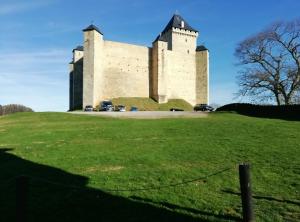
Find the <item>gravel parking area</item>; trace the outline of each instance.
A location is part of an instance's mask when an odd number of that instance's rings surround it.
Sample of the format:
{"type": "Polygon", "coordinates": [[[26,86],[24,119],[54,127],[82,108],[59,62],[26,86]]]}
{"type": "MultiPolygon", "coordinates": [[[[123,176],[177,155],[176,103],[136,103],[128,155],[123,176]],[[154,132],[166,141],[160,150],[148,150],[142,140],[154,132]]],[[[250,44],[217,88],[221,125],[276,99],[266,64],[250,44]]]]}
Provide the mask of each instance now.
{"type": "Polygon", "coordinates": [[[209,114],[205,112],[184,111],[178,111],[174,112],[170,111],[150,111],[124,112],[93,112],[73,111],[75,112],[70,112],[68,113],[74,114],[91,115],[98,116],[102,116],[118,118],[126,118],[147,119],[151,119],[170,118],[200,118],[205,117],[209,114]]]}

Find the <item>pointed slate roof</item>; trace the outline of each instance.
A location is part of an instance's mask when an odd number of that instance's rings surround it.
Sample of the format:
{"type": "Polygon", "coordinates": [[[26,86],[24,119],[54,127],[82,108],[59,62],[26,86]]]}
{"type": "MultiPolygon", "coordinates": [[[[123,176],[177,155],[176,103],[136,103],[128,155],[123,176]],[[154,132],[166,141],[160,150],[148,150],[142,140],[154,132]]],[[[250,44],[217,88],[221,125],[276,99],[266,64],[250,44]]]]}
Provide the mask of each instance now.
{"type": "Polygon", "coordinates": [[[103,34],[100,30],[99,28],[92,24],[87,27],[88,28],[83,29],[83,32],[97,30],[95,31],[99,32],[102,36],[103,34]]]}
{"type": "Polygon", "coordinates": [[[164,37],[166,36],[164,36],[160,34],[159,34],[153,42],[160,41],[168,42],[166,41],[168,40],[164,37]]]}
{"type": "Polygon", "coordinates": [[[191,27],[180,15],[176,14],[175,13],[165,28],[162,33],[165,33],[166,32],[173,27],[176,28],[178,28],[191,31],[198,32],[198,31],[191,27]],[[181,22],[183,21],[184,23],[184,27],[181,27],[181,22]]]}
{"type": "Polygon", "coordinates": [[[73,53],[76,49],[76,51],[84,51],[84,47],[80,45],[78,46],[74,49],[73,48],[73,53]]]}
{"type": "Polygon", "coordinates": [[[197,46],[196,51],[204,51],[209,50],[203,45],[199,45],[201,46],[197,46]]]}

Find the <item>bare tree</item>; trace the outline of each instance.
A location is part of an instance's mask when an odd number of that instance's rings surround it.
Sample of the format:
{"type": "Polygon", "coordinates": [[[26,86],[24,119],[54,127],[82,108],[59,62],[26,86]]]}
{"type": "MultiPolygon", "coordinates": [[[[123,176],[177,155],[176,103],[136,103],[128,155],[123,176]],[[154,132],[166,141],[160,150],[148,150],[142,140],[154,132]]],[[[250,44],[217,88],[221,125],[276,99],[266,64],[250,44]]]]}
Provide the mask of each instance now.
{"type": "Polygon", "coordinates": [[[7,105],[1,106],[0,109],[0,115],[4,115],[20,112],[32,112],[34,111],[30,108],[23,105],[17,104],[9,104],[7,105]]]}
{"type": "Polygon", "coordinates": [[[238,95],[251,97],[257,101],[259,99],[263,101],[268,100],[275,100],[278,105],[285,104],[291,104],[296,101],[300,91],[300,19],[289,22],[277,22],[261,32],[240,42],[236,48],[235,55],[239,61],[239,65],[243,65],[243,70],[241,70],[238,76],[238,83],[240,87],[238,95]]]}

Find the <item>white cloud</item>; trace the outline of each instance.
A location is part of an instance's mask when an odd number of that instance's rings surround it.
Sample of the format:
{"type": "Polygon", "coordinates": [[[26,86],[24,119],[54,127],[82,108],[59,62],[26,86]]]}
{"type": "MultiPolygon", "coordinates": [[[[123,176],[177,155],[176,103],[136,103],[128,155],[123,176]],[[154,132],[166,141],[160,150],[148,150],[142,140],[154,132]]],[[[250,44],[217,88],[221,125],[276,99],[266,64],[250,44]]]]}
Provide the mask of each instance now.
{"type": "Polygon", "coordinates": [[[37,111],[66,111],[68,106],[68,62],[71,54],[68,50],[60,49],[41,49],[27,52],[11,52],[1,53],[0,60],[0,104],[4,104],[15,103],[27,105],[37,111]]]}
{"type": "Polygon", "coordinates": [[[10,71],[11,70],[18,70],[22,69],[24,72],[24,68],[33,68],[32,66],[36,65],[37,66],[45,65],[58,64],[66,63],[71,54],[68,50],[54,49],[42,49],[38,51],[22,52],[1,52],[0,59],[0,65],[2,68],[1,72],[6,71],[5,67],[8,67],[10,71]]]}
{"type": "Polygon", "coordinates": [[[41,1],[21,1],[23,2],[17,1],[10,1],[6,3],[1,3],[0,11],[0,15],[5,15],[12,14],[25,11],[31,10],[46,6],[50,4],[55,2],[55,0],[43,0],[41,1]]]}

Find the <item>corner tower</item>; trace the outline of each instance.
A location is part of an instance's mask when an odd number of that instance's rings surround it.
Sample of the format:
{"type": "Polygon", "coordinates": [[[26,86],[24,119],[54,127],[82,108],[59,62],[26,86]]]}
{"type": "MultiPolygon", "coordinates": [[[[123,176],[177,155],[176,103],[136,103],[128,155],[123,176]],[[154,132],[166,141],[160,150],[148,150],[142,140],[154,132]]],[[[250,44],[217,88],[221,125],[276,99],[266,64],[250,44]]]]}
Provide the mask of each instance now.
{"type": "Polygon", "coordinates": [[[102,82],[102,72],[103,50],[103,35],[99,29],[95,25],[91,25],[84,29],[83,28],[84,36],[84,45],[83,68],[83,108],[87,105],[91,105],[95,108],[99,104],[103,91],[101,86],[102,82]]]}
{"type": "Polygon", "coordinates": [[[175,14],[168,23],[164,29],[154,41],[152,45],[152,92],[151,96],[159,103],[166,103],[170,99],[183,99],[193,105],[197,103],[208,103],[208,50],[197,50],[197,45],[198,31],[190,26],[180,15],[175,14]]]}
{"type": "Polygon", "coordinates": [[[209,51],[205,46],[201,45],[202,46],[197,46],[196,51],[196,103],[199,104],[209,104],[209,51]]]}
{"type": "Polygon", "coordinates": [[[83,81],[83,56],[84,52],[83,50],[83,46],[77,46],[73,51],[73,56],[72,61],[70,64],[70,101],[69,110],[83,109],[82,108],[82,101],[83,101],[82,97],[82,93],[83,85],[82,87],[83,81]]]}

